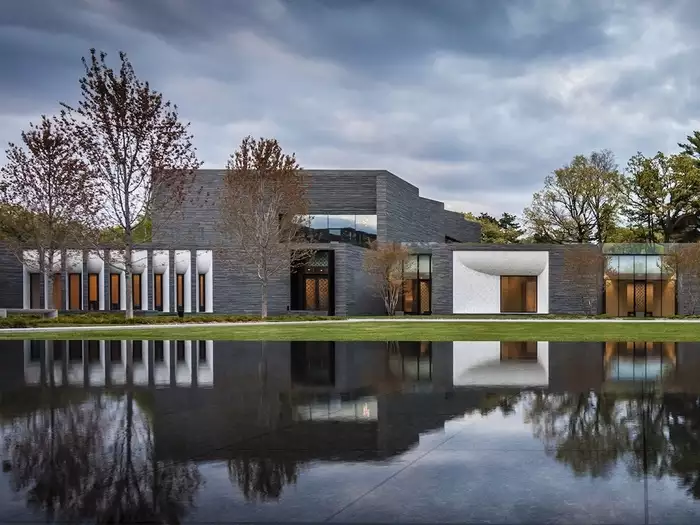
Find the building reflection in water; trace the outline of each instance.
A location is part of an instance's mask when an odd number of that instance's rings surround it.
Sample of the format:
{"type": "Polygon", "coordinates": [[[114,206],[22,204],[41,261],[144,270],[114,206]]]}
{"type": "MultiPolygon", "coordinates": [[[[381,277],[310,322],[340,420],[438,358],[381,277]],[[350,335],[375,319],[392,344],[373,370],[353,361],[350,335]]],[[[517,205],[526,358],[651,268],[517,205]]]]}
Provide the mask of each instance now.
{"type": "Polygon", "coordinates": [[[496,386],[547,387],[549,382],[550,351],[548,342],[530,342],[526,341],[516,342],[482,341],[480,342],[454,342],[454,349],[453,382],[455,386],[496,386]]]}
{"type": "MultiPolygon", "coordinates": [[[[226,463],[231,481],[249,499],[276,499],[285,485],[295,483],[301,470],[320,461],[337,462],[382,461],[402,454],[418,443],[421,435],[443,429],[447,421],[470,414],[480,418],[499,410],[502,417],[522,417],[553,455],[571,449],[570,463],[583,471],[601,473],[609,463],[584,467],[574,452],[589,442],[605,448],[608,430],[624,437],[626,422],[640,420],[655,411],[657,400],[634,390],[605,391],[608,386],[651,381],[668,390],[699,391],[700,349],[698,344],[498,342],[343,342],[81,341],[59,342],[18,342],[17,353],[17,374],[24,365],[24,386],[45,388],[18,389],[14,394],[3,382],[13,378],[0,370],[1,410],[20,396],[25,404],[33,395],[44,404],[47,391],[51,402],[60,404],[61,395],[80,393],[85,386],[101,401],[90,408],[83,399],[66,410],[66,416],[99,409],[104,425],[115,425],[115,408],[100,409],[105,399],[120,409],[126,422],[138,415],[142,443],[148,443],[150,459],[165,465],[188,465],[192,458],[226,463]],[[119,385],[137,387],[124,389],[122,397],[112,399],[105,391],[119,385]],[[569,424],[574,422],[577,434],[570,435],[569,424]],[[629,415],[623,420],[614,419],[623,412],[629,415]],[[608,429],[606,420],[617,425],[608,429]]],[[[105,426],[104,436],[115,434],[105,426]]]]}
{"type": "Polygon", "coordinates": [[[118,341],[79,340],[65,341],[24,341],[24,377],[27,385],[116,386],[131,384],[138,386],[175,386],[179,387],[196,386],[204,387],[214,385],[213,341],[118,341]]]}
{"type": "Polygon", "coordinates": [[[677,362],[676,343],[663,342],[606,342],[605,347],[605,376],[607,380],[616,381],[630,381],[635,382],[660,380],[674,371],[677,362]]]}

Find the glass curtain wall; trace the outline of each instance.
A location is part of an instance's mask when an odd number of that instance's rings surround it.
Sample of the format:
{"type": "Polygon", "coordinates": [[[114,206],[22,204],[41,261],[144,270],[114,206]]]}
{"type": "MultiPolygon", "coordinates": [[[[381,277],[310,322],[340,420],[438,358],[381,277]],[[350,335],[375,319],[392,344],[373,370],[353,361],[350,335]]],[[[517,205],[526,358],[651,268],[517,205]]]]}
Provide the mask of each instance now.
{"type": "Polygon", "coordinates": [[[300,216],[295,219],[302,224],[307,238],[313,242],[339,242],[365,246],[377,238],[377,215],[340,215],[317,214],[300,216]]]}
{"type": "Polygon", "coordinates": [[[402,298],[403,312],[406,314],[430,314],[432,310],[431,300],[432,290],[432,258],[431,254],[412,254],[404,264],[403,269],[403,288],[402,298]]]}
{"type": "Polygon", "coordinates": [[[608,254],[606,258],[605,283],[605,311],[607,315],[623,317],[631,316],[638,317],[660,317],[676,315],[676,273],[675,268],[670,257],[662,254],[608,254]]]}

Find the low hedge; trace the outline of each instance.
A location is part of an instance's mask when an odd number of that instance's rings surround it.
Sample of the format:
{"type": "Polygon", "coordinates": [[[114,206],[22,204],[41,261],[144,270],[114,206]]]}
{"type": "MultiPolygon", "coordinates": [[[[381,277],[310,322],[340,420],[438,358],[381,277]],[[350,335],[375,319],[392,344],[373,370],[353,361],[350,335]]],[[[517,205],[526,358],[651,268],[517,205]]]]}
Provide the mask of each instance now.
{"type": "MultiPolygon", "coordinates": [[[[128,325],[132,324],[147,325],[196,323],[241,323],[258,322],[264,319],[257,315],[186,314],[181,318],[176,315],[159,313],[151,316],[138,316],[131,319],[125,319],[124,314],[112,313],[71,313],[65,315],[61,314],[57,317],[52,319],[28,314],[10,315],[6,318],[0,318],[0,328],[24,328],[62,326],[118,325],[128,325]]],[[[311,321],[341,319],[341,317],[298,315],[271,316],[263,320],[269,322],[292,321],[311,321]]]]}

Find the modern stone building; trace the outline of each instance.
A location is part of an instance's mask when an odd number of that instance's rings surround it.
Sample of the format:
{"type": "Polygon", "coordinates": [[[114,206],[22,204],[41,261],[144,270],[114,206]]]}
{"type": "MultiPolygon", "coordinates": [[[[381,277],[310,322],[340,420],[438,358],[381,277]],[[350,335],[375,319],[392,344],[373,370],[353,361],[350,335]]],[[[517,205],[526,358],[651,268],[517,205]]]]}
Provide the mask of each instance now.
{"type": "MultiPolygon", "coordinates": [[[[516,313],[607,314],[615,316],[666,316],[693,312],[689,286],[695,286],[671,267],[667,246],[631,245],[596,246],[586,245],[488,245],[480,243],[480,225],[444,208],[443,203],[421,197],[417,188],[389,172],[362,170],[339,171],[309,170],[310,215],[307,219],[314,243],[298,246],[315,248],[316,256],[305,267],[281,273],[269,285],[269,313],[273,315],[296,311],[315,311],[332,315],[382,314],[385,310],[362,266],[368,240],[405,242],[414,254],[404,268],[404,291],[400,307],[406,314],[485,314],[516,313]],[[606,263],[586,273],[576,261],[595,260],[603,249],[606,263]]],[[[221,189],[221,170],[199,170],[195,184],[196,194],[188,198],[178,219],[156,224],[153,242],[134,251],[134,306],[136,310],[236,313],[257,313],[260,309],[260,285],[252,269],[246,270],[236,258],[236,246],[223,247],[218,231],[218,209],[214,198],[221,189]]],[[[59,297],[56,307],[63,310],[121,310],[126,306],[123,253],[106,249],[97,254],[69,250],[55,268],[54,297],[59,297]]],[[[44,285],[36,263],[21,264],[0,246],[0,307],[33,308],[43,307],[44,285]]]]}

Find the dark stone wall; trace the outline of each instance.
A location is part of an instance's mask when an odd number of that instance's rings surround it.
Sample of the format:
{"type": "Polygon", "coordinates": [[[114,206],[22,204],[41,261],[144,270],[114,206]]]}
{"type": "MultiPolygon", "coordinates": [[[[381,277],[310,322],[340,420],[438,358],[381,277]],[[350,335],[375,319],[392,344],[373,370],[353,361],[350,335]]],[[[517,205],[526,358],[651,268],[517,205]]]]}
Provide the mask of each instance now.
{"type": "Polygon", "coordinates": [[[7,248],[0,244],[0,308],[23,308],[23,269],[21,264],[12,252],[7,248]]]}
{"type": "Polygon", "coordinates": [[[376,288],[369,275],[363,270],[365,248],[349,245],[335,245],[336,259],[336,315],[342,316],[349,315],[372,314],[381,315],[386,312],[382,300],[377,294],[376,288]]]}
{"type": "MultiPolygon", "coordinates": [[[[461,215],[444,210],[444,203],[419,197],[419,189],[386,171],[356,170],[308,170],[310,209],[311,213],[346,214],[378,214],[378,239],[396,241],[429,241],[443,243],[446,235],[459,239],[479,241],[480,229],[478,224],[463,220],[461,215]]],[[[236,257],[236,247],[222,239],[218,229],[219,216],[217,199],[221,189],[223,170],[198,170],[192,190],[177,216],[169,216],[167,221],[154,218],[154,235],[159,246],[174,249],[186,249],[190,247],[213,250],[214,308],[215,312],[259,313],[261,303],[261,289],[253,267],[245,268],[236,257]]],[[[363,248],[341,244],[318,244],[312,248],[336,251],[336,315],[383,314],[384,308],[363,268],[363,248]]],[[[290,302],[289,269],[284,269],[270,281],[268,311],[272,315],[285,313],[290,302]]]]}
{"type": "Polygon", "coordinates": [[[327,214],[363,214],[368,215],[377,213],[377,177],[383,172],[379,171],[351,170],[308,170],[304,172],[308,178],[309,185],[308,194],[310,213],[327,214]]]}
{"type": "Polygon", "coordinates": [[[444,229],[445,235],[462,243],[476,243],[480,242],[481,234],[481,225],[477,222],[465,220],[464,214],[448,210],[443,210],[444,224],[444,229]]]}

